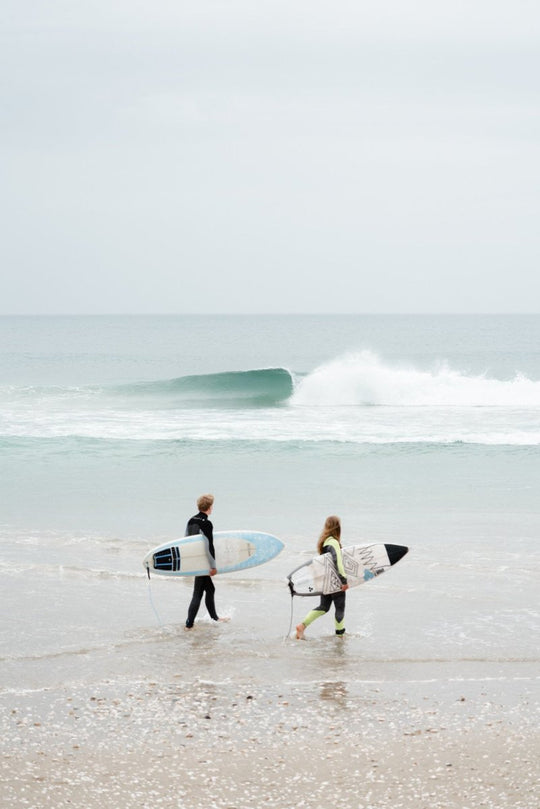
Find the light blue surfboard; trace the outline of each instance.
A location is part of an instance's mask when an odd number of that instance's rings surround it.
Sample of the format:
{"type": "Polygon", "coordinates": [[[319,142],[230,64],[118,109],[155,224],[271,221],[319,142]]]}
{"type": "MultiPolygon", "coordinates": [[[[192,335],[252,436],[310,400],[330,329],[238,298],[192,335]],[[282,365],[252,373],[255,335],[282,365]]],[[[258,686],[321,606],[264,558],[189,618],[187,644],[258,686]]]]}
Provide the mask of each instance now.
{"type": "MultiPolygon", "coordinates": [[[[278,538],[268,533],[246,530],[214,532],[214,544],[218,574],[242,570],[263,564],[278,555],[284,546],[278,538]]],[[[200,534],[167,542],[151,550],[144,558],[143,564],[147,571],[166,576],[187,576],[208,575],[209,569],[205,547],[207,542],[200,534]]]]}

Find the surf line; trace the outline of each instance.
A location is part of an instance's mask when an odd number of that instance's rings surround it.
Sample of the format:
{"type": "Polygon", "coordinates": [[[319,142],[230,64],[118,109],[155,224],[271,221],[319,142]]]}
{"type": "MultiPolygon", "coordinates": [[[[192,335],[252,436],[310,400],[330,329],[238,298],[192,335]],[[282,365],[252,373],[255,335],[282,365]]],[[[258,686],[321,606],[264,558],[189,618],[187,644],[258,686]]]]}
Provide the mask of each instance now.
{"type": "Polygon", "coordinates": [[[151,583],[151,579],[148,570],[148,581],[147,585],[148,593],[150,604],[155,615],[158,623],[159,627],[163,627],[163,623],[161,619],[158,611],[155,605],[152,592],[151,583]]]}

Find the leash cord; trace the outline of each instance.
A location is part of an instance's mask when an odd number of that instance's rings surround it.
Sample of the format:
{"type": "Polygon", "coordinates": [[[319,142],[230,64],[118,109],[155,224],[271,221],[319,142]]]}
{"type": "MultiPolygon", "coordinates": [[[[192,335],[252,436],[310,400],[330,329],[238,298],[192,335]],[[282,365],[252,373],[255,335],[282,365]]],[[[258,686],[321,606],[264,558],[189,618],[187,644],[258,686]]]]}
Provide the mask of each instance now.
{"type": "Polygon", "coordinates": [[[159,626],[162,627],[163,625],[159,614],[154,603],[152,594],[150,577],[148,577],[148,594],[150,603],[157,620],[159,626]]]}

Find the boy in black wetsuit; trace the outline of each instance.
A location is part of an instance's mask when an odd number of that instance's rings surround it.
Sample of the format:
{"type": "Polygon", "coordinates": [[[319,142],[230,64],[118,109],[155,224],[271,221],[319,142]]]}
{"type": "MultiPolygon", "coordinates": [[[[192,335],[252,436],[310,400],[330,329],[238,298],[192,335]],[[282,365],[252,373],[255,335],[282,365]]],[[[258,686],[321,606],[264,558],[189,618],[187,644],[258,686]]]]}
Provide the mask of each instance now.
{"type": "Polygon", "coordinates": [[[192,629],[203,595],[205,595],[205,604],[210,616],[214,621],[227,620],[219,618],[216,611],[214,598],[215,588],[212,578],[217,572],[213,536],[213,526],[209,518],[213,508],[214,496],[210,494],[200,496],[197,502],[198,513],[189,519],[186,529],[186,536],[202,534],[206,538],[205,547],[209,565],[209,575],[195,576],[193,593],[185,626],[186,630],[192,629]]]}

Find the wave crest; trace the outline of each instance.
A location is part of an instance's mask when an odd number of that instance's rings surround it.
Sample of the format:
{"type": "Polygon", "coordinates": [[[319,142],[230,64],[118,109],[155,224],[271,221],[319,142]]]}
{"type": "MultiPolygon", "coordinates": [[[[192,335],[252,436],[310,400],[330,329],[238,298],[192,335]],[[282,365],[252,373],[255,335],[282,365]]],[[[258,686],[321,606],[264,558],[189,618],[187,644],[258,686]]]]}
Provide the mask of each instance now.
{"type": "Polygon", "coordinates": [[[165,398],[173,404],[210,406],[214,403],[218,405],[270,406],[280,404],[291,397],[294,387],[293,377],[290,371],[282,367],[185,376],[168,380],[160,380],[152,382],[135,384],[120,387],[116,390],[124,395],[128,395],[165,398]]]}

